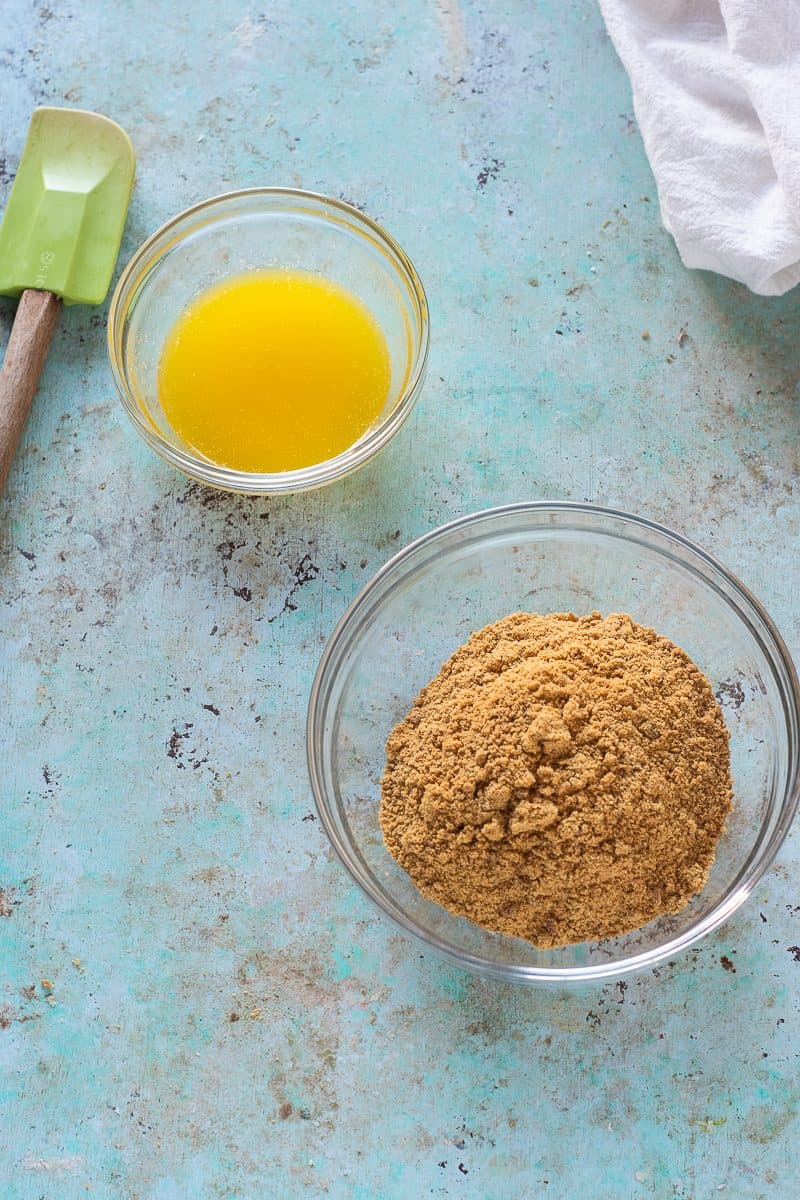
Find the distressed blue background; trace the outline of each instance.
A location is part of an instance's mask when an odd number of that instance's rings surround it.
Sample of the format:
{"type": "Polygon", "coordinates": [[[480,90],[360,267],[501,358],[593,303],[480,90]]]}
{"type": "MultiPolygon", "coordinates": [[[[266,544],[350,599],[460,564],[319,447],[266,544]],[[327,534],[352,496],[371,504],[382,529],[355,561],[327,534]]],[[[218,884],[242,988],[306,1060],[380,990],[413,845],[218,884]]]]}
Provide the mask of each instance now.
{"type": "MultiPolygon", "coordinates": [[[[712,550],[756,591],[798,653],[798,316],[796,295],[766,301],[723,279],[685,271],[660,223],[653,180],[634,124],[627,81],[591,3],[334,1],[51,3],[0,0],[0,187],[7,195],[33,106],[41,102],[100,109],[128,128],[138,153],[138,176],[120,262],[164,219],[199,198],[248,184],[292,184],[347,197],[384,223],[412,255],[429,290],[433,329],[431,367],[421,403],[395,444],[353,479],[309,497],[257,502],[203,491],[160,463],[137,441],[115,398],[105,357],[105,308],[65,311],[0,516],[0,887],[0,1164],[8,1200],[193,1200],[324,1195],[340,1200],[578,1198],[617,1200],[794,1198],[797,1194],[799,912],[795,834],[749,905],[717,936],[670,967],[619,985],[572,994],[518,990],[472,979],[426,956],[379,921],[333,860],[312,810],[304,758],[304,710],[322,643],[355,592],[399,545],[448,518],[502,501],[556,497],[610,504],[668,523],[712,550]]],[[[4,342],[14,306],[0,301],[4,342]]]]}

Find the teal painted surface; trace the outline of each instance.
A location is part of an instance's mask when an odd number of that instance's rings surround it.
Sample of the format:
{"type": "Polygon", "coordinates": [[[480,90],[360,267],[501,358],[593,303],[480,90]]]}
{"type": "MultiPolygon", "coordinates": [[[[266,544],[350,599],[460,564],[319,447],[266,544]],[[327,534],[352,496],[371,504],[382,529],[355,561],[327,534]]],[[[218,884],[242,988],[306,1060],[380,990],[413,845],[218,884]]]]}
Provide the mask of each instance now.
{"type": "MultiPolygon", "coordinates": [[[[102,110],[130,131],[140,166],[120,263],[163,220],[195,199],[250,184],[295,184],[350,198],[384,223],[412,255],[430,292],[432,363],[422,402],[394,446],[349,482],[302,499],[257,502],[201,491],[152,457],[136,439],[116,402],[105,356],[105,309],[65,311],[0,518],[0,672],[4,717],[0,739],[0,1191],[11,1200],[178,1200],[326,1196],[341,1200],[584,1198],[618,1200],[795,1198],[797,1191],[800,916],[796,833],[750,903],[720,934],[670,967],[619,985],[569,994],[518,990],[472,979],[426,956],[379,921],[333,859],[312,810],[303,754],[306,694],[324,641],[354,593],[401,543],[457,514],[515,499],[566,498],[610,504],[669,523],[713,551],[759,594],[798,656],[797,572],[800,326],[796,296],[764,301],[721,279],[684,271],[658,217],[654,185],[632,117],[628,84],[591,4],[281,2],[172,5],[162,2],[31,5],[0,2],[0,180],[6,196],[34,104],[62,103],[102,110]]],[[[0,306],[4,341],[14,306],[0,306]]]]}

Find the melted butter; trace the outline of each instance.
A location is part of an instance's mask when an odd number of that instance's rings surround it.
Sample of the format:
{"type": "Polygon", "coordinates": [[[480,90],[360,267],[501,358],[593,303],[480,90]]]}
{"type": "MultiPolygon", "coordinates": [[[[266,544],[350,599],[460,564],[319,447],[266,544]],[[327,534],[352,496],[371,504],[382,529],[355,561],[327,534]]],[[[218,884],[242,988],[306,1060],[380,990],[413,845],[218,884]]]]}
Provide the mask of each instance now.
{"type": "Polygon", "coordinates": [[[368,310],[353,294],[313,273],[284,270],[265,270],[232,277],[202,293],[177,320],[166,340],[158,368],[159,396],[166,417],[180,438],[208,459],[229,468],[251,472],[278,472],[306,467],[336,456],[358,439],[381,414],[390,390],[390,359],[384,336],[368,310]]]}

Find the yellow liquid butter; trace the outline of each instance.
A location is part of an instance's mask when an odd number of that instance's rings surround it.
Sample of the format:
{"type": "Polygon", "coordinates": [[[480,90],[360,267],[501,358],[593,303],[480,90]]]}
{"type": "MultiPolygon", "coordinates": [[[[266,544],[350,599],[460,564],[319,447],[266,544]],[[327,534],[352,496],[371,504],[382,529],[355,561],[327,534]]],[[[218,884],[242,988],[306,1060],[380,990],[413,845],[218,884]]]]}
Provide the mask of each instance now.
{"type": "Polygon", "coordinates": [[[217,464],[247,472],[278,472],[306,467],[336,456],[357,440],[380,415],[389,396],[390,358],[382,331],[361,301],[342,288],[312,273],[277,269],[244,273],[204,291],[181,315],[166,338],[158,370],[159,398],[166,418],[183,441],[217,464]]]}

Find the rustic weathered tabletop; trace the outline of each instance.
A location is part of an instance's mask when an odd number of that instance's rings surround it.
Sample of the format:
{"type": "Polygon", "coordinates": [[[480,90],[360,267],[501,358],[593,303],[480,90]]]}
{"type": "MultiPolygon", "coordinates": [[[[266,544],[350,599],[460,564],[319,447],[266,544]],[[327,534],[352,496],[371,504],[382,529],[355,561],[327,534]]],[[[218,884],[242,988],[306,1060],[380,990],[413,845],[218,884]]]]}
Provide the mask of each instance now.
{"type": "MultiPolygon", "coordinates": [[[[483,983],[424,954],[378,918],[333,858],[313,811],[305,764],[303,716],[322,644],[355,592],[399,546],[454,515],[517,499],[588,499],[668,523],[715,553],[760,596],[795,653],[800,650],[797,592],[800,319],[795,295],[766,301],[721,278],[685,271],[660,223],[656,192],[633,117],[627,80],[591,3],[311,0],[86,3],[0,0],[0,199],[8,193],[33,107],[43,102],[102,110],[131,132],[139,169],[120,262],[166,217],[204,196],[257,183],[297,185],[350,199],[381,221],[409,251],[427,286],[433,319],[429,380],[413,417],[387,452],[347,482],[302,498],[251,501],[197,488],[151,455],[131,429],[115,397],[105,354],[105,308],[65,310],[0,514],[0,887],[0,1192],[11,1200],[181,1200],[317,1196],[356,1200],[575,1198],[618,1200],[794,1198],[797,1194],[799,908],[796,834],[744,909],[716,936],[665,969],[601,989],[564,993],[483,983]]],[[[14,309],[0,302],[4,343],[14,309]]]]}

